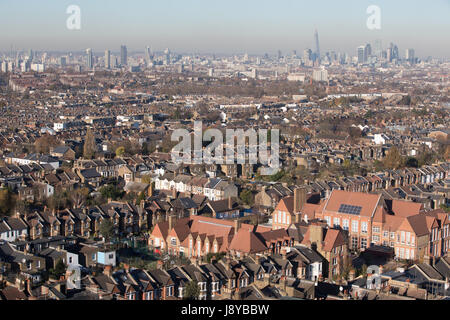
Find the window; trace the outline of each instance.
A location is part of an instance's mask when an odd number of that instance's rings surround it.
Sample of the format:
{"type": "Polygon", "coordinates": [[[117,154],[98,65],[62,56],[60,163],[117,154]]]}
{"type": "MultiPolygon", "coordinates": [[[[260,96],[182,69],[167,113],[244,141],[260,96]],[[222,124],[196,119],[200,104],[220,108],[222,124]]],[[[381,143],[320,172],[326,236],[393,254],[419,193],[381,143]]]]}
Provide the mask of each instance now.
{"type": "Polygon", "coordinates": [[[176,246],[177,244],[176,238],[174,237],[172,237],[171,240],[171,244],[172,246],[176,246]]]}
{"type": "Polygon", "coordinates": [[[337,258],[333,258],[332,262],[334,267],[336,264],[337,266],[337,258]]]}
{"type": "Polygon", "coordinates": [[[404,244],[405,242],[405,232],[403,231],[401,231],[401,243],[404,244]]]}
{"type": "Polygon", "coordinates": [[[328,225],[331,226],[331,218],[328,216],[326,216],[325,219],[328,225]]]}
{"type": "Polygon", "coordinates": [[[109,254],[108,258],[110,259],[110,260],[114,258],[114,254],[109,254]]]}
{"type": "Polygon", "coordinates": [[[361,225],[361,232],[363,233],[367,233],[368,231],[368,226],[367,222],[362,222],[361,225]]]}
{"type": "Polygon", "coordinates": [[[352,232],[357,233],[358,231],[358,221],[354,220],[352,220],[352,232]]]}
{"type": "Polygon", "coordinates": [[[391,239],[395,239],[395,234],[396,233],[392,232],[390,234],[391,239]]]}
{"type": "Polygon", "coordinates": [[[365,238],[361,238],[361,248],[365,249],[366,247],[367,249],[367,239],[365,238]]]}
{"type": "Polygon", "coordinates": [[[286,224],[286,212],[283,212],[283,217],[282,215],[283,218],[282,223],[285,224],[286,224]]]}
{"type": "Polygon", "coordinates": [[[69,262],[71,265],[72,261],[72,257],[69,257],[69,262]]]}
{"type": "Polygon", "coordinates": [[[334,222],[333,223],[334,227],[339,227],[340,225],[340,219],[338,218],[334,218],[334,222]]]}
{"type": "Polygon", "coordinates": [[[352,247],[353,249],[357,249],[358,247],[358,238],[356,237],[352,237],[352,247]]]}
{"type": "Polygon", "coordinates": [[[383,233],[383,237],[386,238],[390,237],[389,236],[389,232],[388,231],[384,231],[383,233]]]}
{"type": "Polygon", "coordinates": [[[95,261],[96,259],[96,254],[94,254],[96,253],[92,254],[92,260],[95,261]]]}
{"type": "Polygon", "coordinates": [[[380,237],[377,235],[373,235],[372,238],[372,242],[376,243],[380,241],[380,237]]]}
{"type": "Polygon", "coordinates": [[[343,229],[347,231],[349,230],[349,220],[345,219],[343,221],[343,229]]]}
{"type": "Polygon", "coordinates": [[[406,232],[406,244],[410,245],[408,244],[410,244],[410,239],[411,235],[410,232],[406,232]]]}
{"type": "Polygon", "coordinates": [[[375,225],[372,229],[372,232],[375,233],[380,233],[380,227],[376,226],[375,225]]]}

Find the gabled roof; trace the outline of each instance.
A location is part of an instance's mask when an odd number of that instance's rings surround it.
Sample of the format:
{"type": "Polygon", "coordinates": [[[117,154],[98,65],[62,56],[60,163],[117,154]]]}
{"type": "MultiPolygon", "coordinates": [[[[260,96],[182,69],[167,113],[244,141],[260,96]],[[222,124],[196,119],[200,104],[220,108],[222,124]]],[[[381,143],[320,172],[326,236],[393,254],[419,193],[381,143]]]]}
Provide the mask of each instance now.
{"type": "Polygon", "coordinates": [[[336,229],[326,229],[326,234],[323,243],[324,243],[323,248],[324,251],[328,252],[332,251],[332,249],[343,245],[347,243],[346,239],[343,233],[343,231],[336,229]]]}
{"type": "Polygon", "coordinates": [[[260,239],[254,232],[241,228],[234,236],[231,242],[230,246],[230,250],[235,250],[235,251],[249,254],[252,253],[256,253],[266,251],[268,248],[260,239]]]}
{"type": "Polygon", "coordinates": [[[347,205],[356,206],[361,208],[359,215],[367,217],[372,217],[381,198],[381,195],[376,194],[372,194],[357,192],[353,192],[338,190],[333,190],[324,208],[324,211],[339,212],[341,205],[347,205]]]}

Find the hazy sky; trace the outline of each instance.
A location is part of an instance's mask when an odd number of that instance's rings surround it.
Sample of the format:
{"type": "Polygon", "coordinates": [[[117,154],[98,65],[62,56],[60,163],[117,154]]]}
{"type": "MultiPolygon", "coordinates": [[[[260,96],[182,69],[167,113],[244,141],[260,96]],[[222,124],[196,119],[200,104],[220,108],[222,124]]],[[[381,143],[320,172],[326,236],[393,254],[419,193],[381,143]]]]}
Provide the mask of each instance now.
{"type": "Polygon", "coordinates": [[[91,47],[95,51],[111,50],[118,51],[122,43],[128,45],[129,51],[136,50],[143,51],[146,45],[151,45],[156,52],[167,47],[178,52],[219,53],[247,53],[251,54],[274,53],[279,49],[286,53],[295,50],[301,53],[304,48],[314,48],[313,36],[315,27],[319,33],[321,52],[335,50],[355,55],[357,46],[380,39],[384,49],[391,42],[397,43],[402,57],[406,48],[414,48],[417,56],[450,57],[450,0],[237,0],[59,0],[0,0],[0,50],[9,50],[12,45],[15,49],[56,50],[80,50],[91,47]],[[81,30],[67,30],[66,21],[69,16],[66,12],[67,7],[73,4],[81,7],[81,30]],[[381,30],[369,30],[366,26],[368,15],[365,11],[369,5],[378,5],[381,9],[381,30]]]}

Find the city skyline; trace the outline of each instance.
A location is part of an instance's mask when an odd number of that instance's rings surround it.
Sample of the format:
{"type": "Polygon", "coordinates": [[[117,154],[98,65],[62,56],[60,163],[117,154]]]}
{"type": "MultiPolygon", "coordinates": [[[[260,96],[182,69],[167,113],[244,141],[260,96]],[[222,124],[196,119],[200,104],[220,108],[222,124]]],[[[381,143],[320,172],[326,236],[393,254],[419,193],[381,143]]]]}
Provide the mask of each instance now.
{"type": "Polygon", "coordinates": [[[0,23],[0,28],[7,31],[0,36],[0,51],[9,51],[11,46],[16,50],[31,48],[35,50],[70,51],[92,48],[92,52],[99,52],[126,44],[130,52],[145,50],[145,46],[150,45],[154,51],[161,51],[168,47],[177,52],[232,54],[241,53],[257,54],[274,53],[280,50],[284,53],[294,51],[301,52],[307,48],[315,48],[314,31],[318,29],[321,52],[332,51],[344,52],[354,55],[357,47],[380,39],[385,49],[391,41],[396,43],[401,51],[414,47],[416,57],[430,56],[447,59],[450,55],[450,46],[443,41],[450,30],[450,23],[446,19],[450,10],[450,2],[442,0],[429,3],[398,1],[391,3],[384,1],[349,1],[344,4],[327,1],[321,5],[300,1],[282,1],[275,4],[268,1],[249,1],[243,4],[232,1],[226,4],[205,2],[201,0],[182,2],[175,0],[160,3],[135,1],[135,6],[120,7],[116,1],[109,1],[106,7],[103,1],[92,2],[82,1],[75,3],[61,1],[56,4],[49,0],[43,0],[39,4],[26,1],[5,1],[0,4],[0,10],[6,14],[0,23]],[[66,25],[66,7],[76,3],[81,9],[81,30],[67,30],[66,25]],[[365,24],[369,16],[365,10],[373,4],[381,8],[381,30],[369,30],[365,24]]]}

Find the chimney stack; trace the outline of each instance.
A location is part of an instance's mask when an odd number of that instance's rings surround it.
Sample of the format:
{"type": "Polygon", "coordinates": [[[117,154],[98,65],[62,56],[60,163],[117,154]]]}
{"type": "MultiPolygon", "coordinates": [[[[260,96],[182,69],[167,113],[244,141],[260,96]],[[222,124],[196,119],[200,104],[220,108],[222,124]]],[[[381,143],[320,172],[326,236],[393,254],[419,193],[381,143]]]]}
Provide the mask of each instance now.
{"type": "Polygon", "coordinates": [[[103,273],[108,276],[111,276],[112,272],[112,266],[110,265],[106,265],[104,268],[103,273]]]}
{"type": "Polygon", "coordinates": [[[317,224],[312,224],[309,226],[310,236],[310,240],[311,244],[315,243],[317,247],[317,250],[320,251],[322,250],[323,233],[323,229],[321,225],[317,224]]]}
{"type": "Polygon", "coordinates": [[[169,225],[169,233],[175,225],[176,221],[176,217],[173,215],[169,215],[168,219],[169,225]]]}
{"type": "Polygon", "coordinates": [[[303,207],[306,202],[306,189],[304,188],[296,188],[294,191],[294,213],[296,213],[300,212],[303,208],[303,207]]]}
{"type": "Polygon", "coordinates": [[[232,209],[233,201],[232,203],[232,198],[230,197],[228,197],[228,208],[231,209],[232,209]]]}
{"type": "Polygon", "coordinates": [[[177,192],[175,188],[172,190],[172,196],[175,200],[177,197],[177,192]]]}
{"type": "Polygon", "coordinates": [[[236,219],[234,222],[235,234],[237,233],[241,226],[241,223],[239,219],[236,219]]]}

